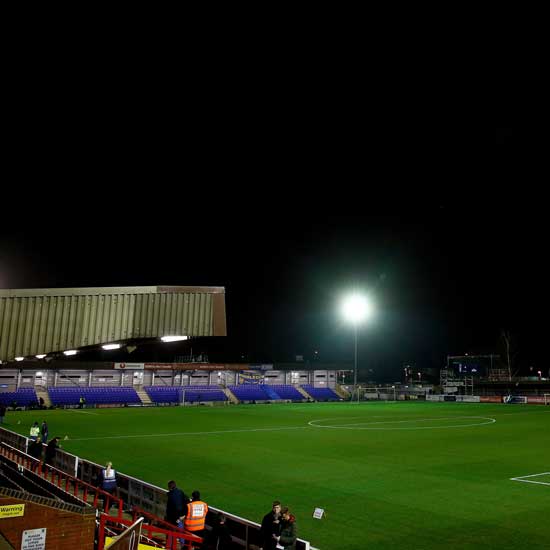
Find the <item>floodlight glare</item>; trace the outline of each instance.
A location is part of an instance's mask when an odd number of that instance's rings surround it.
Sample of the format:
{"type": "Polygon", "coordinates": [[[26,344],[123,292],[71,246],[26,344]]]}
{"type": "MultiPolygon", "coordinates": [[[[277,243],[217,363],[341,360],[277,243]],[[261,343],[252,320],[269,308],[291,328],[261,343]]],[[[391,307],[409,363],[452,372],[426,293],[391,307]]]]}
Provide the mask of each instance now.
{"type": "Polygon", "coordinates": [[[346,319],[354,324],[357,324],[368,318],[372,313],[372,305],[368,299],[364,296],[359,294],[352,294],[345,299],[342,304],[342,313],[346,319]]]}
{"type": "Polygon", "coordinates": [[[112,350],[119,349],[121,346],[121,344],[105,344],[107,345],[102,345],[102,349],[107,350],[112,350]]]}
{"type": "Polygon", "coordinates": [[[77,354],[78,353],[77,350],[67,350],[62,353],[67,356],[72,356],[77,354]]]}
{"type": "Polygon", "coordinates": [[[163,336],[162,338],[161,336],[161,340],[166,343],[169,342],[181,341],[189,339],[188,338],[188,336],[163,336]]]}
{"type": "Polygon", "coordinates": [[[24,357],[15,357],[15,361],[18,361],[19,362],[24,360],[24,357]]]}
{"type": "Polygon", "coordinates": [[[46,356],[46,354],[39,354],[35,356],[36,358],[41,359],[45,358],[46,356]]]}
{"type": "Polygon", "coordinates": [[[354,325],[354,352],[354,392],[357,398],[359,402],[359,392],[357,386],[357,333],[359,324],[371,316],[373,312],[373,308],[372,304],[366,296],[358,293],[354,293],[345,298],[342,303],[342,313],[345,319],[354,325]]]}

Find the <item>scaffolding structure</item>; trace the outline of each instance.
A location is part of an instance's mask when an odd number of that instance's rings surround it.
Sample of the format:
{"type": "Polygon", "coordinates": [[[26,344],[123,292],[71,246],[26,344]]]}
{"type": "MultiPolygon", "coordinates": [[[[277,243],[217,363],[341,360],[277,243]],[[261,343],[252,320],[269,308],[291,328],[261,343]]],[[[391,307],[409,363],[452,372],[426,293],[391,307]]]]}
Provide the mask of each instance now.
{"type": "Polygon", "coordinates": [[[463,376],[457,377],[453,370],[444,368],[440,372],[440,384],[444,394],[474,395],[474,381],[473,376],[463,376]]]}

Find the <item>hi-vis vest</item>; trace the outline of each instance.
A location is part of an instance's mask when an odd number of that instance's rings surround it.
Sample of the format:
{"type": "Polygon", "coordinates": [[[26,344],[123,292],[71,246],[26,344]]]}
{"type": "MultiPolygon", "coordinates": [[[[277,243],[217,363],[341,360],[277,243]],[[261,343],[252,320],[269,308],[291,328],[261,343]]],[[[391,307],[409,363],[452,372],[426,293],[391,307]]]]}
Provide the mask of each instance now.
{"type": "Polygon", "coordinates": [[[102,474],[103,472],[103,477],[102,488],[109,491],[116,488],[116,472],[115,470],[111,468],[110,473],[111,474],[107,475],[107,470],[103,468],[102,474]]]}
{"type": "Polygon", "coordinates": [[[39,436],[40,432],[40,428],[37,426],[32,426],[30,430],[30,437],[35,439],[39,436]]]}
{"type": "Polygon", "coordinates": [[[203,530],[205,526],[205,519],[208,511],[208,507],[206,503],[202,501],[194,501],[187,504],[187,514],[185,518],[184,524],[184,528],[188,531],[196,531],[203,530]]]}

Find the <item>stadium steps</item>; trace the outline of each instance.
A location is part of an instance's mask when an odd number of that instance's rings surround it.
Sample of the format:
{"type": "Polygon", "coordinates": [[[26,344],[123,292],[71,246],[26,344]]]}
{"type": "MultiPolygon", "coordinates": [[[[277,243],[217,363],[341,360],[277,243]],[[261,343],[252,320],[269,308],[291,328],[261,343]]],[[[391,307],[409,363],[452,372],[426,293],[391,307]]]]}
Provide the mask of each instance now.
{"type": "Polygon", "coordinates": [[[262,386],[265,392],[271,400],[281,400],[281,398],[274,389],[273,389],[268,385],[266,384],[262,386]]]}
{"type": "Polygon", "coordinates": [[[300,385],[297,385],[296,388],[306,399],[315,400],[312,396],[305,391],[300,385]]]}
{"type": "Polygon", "coordinates": [[[52,403],[49,395],[46,389],[42,387],[38,386],[35,386],[35,391],[37,395],[38,398],[42,397],[44,400],[44,405],[48,408],[52,407],[52,403]]]}
{"type": "Polygon", "coordinates": [[[0,534],[0,550],[14,550],[14,546],[13,546],[6,540],[2,534],[1,532],[0,534]]]}
{"type": "Polygon", "coordinates": [[[143,405],[152,405],[154,404],[145,390],[141,389],[139,390],[137,389],[135,390],[143,405]]]}
{"type": "Polygon", "coordinates": [[[223,390],[223,391],[228,398],[232,403],[237,404],[240,402],[239,400],[233,393],[229,388],[224,387],[223,390]]]}
{"type": "Polygon", "coordinates": [[[345,399],[349,398],[351,394],[344,389],[340,384],[336,384],[335,388],[333,388],[333,391],[342,398],[345,399]]]}

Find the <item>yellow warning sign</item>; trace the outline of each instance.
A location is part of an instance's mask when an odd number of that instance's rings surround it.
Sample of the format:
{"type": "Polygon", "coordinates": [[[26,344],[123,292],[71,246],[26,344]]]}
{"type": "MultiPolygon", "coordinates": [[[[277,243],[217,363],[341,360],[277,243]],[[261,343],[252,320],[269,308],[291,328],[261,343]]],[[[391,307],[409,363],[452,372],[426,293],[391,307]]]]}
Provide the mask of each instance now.
{"type": "Polygon", "coordinates": [[[11,505],[4,505],[0,506],[0,519],[7,518],[20,517],[24,515],[25,504],[15,504],[11,505]]]}

